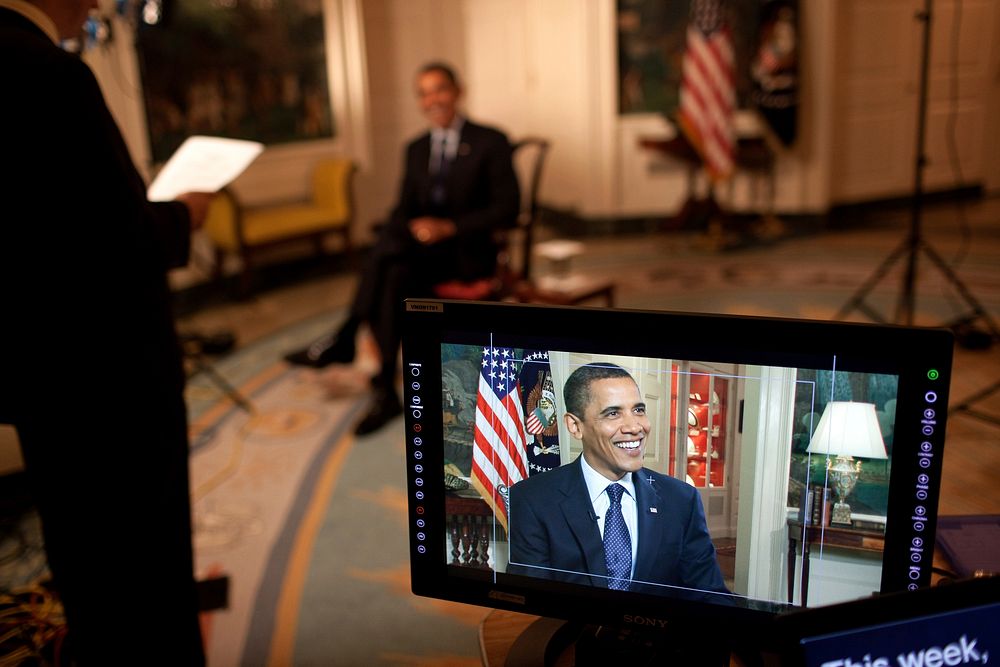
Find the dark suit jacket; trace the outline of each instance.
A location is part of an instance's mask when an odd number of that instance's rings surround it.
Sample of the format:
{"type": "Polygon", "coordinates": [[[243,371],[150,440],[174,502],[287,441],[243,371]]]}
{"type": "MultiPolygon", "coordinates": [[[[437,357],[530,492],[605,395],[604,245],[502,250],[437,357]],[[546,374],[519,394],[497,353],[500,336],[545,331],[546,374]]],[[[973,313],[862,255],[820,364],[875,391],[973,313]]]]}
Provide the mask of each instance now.
{"type": "MultiPolygon", "coordinates": [[[[507,572],[607,588],[607,571],[602,541],[579,459],[572,463],[515,484],[510,489],[510,563],[507,572]]],[[[697,490],[683,482],[644,468],[633,474],[637,505],[638,543],[633,588],[639,581],[718,592],[727,592],[717,562],[697,490]]]]}
{"type": "Polygon", "coordinates": [[[0,420],[16,426],[43,526],[47,556],[66,609],[73,644],[86,665],[113,658],[142,663],[130,650],[145,645],[154,662],[197,665],[201,658],[192,560],[186,412],[182,395],[184,372],[173,324],[166,270],[187,263],[191,220],[183,203],[148,203],[144,186],[92,72],[79,58],[56,47],[38,27],[10,10],[0,10],[0,83],[5,94],[0,106],[2,189],[0,221],[0,420]],[[125,594],[132,611],[122,613],[116,587],[125,594]]]}
{"type": "Polygon", "coordinates": [[[405,170],[398,201],[391,218],[392,233],[399,238],[409,238],[405,228],[409,220],[426,215],[439,215],[450,218],[456,223],[458,230],[456,238],[444,242],[438,252],[443,262],[453,262],[450,278],[468,280],[493,275],[496,263],[495,232],[514,226],[520,207],[520,197],[517,179],[513,169],[509,139],[499,130],[465,121],[462,127],[458,150],[448,173],[446,185],[448,200],[443,211],[437,211],[431,201],[432,177],[429,167],[431,144],[430,133],[425,133],[406,147],[405,170]]]}

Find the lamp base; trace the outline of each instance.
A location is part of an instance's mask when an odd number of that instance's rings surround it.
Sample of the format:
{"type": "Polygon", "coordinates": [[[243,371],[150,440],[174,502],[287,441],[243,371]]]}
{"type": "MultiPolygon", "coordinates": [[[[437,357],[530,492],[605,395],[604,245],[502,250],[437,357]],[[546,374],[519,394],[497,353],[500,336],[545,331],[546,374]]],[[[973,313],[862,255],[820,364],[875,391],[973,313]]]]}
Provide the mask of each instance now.
{"type": "Polygon", "coordinates": [[[852,526],[851,509],[848,504],[842,502],[838,502],[834,504],[831,515],[830,525],[852,526]]]}

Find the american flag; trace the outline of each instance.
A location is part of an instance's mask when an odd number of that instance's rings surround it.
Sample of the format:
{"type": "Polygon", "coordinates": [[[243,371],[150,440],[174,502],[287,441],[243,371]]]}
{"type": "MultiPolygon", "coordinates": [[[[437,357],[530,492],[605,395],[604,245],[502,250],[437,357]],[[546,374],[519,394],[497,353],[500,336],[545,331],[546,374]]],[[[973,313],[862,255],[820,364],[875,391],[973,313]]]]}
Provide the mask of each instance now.
{"type": "Polygon", "coordinates": [[[472,483],[491,507],[498,521],[507,529],[507,501],[509,486],[529,476],[520,385],[518,375],[519,361],[511,348],[488,346],[483,348],[477,398],[472,469],[472,483]]]}
{"type": "Polygon", "coordinates": [[[731,31],[726,22],[725,0],[693,0],[687,34],[687,44],[683,59],[680,97],[679,122],[684,133],[701,157],[711,178],[717,181],[728,177],[733,171],[735,140],[732,119],[735,103],[734,49],[731,31]]]}

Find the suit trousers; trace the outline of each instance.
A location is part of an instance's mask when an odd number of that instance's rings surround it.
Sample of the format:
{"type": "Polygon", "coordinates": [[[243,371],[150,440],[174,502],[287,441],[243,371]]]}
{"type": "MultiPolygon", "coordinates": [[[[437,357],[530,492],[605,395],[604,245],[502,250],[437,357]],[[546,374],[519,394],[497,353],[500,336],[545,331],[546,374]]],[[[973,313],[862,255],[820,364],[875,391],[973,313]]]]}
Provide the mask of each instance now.
{"type": "Polygon", "coordinates": [[[456,278],[456,267],[459,261],[459,244],[452,238],[430,246],[421,244],[412,238],[406,228],[393,226],[383,229],[362,271],[359,284],[350,311],[354,323],[367,322],[371,328],[382,359],[380,371],[374,380],[375,385],[388,389],[392,387],[398,369],[397,358],[402,336],[401,325],[403,302],[406,298],[433,298],[435,285],[456,278]]]}

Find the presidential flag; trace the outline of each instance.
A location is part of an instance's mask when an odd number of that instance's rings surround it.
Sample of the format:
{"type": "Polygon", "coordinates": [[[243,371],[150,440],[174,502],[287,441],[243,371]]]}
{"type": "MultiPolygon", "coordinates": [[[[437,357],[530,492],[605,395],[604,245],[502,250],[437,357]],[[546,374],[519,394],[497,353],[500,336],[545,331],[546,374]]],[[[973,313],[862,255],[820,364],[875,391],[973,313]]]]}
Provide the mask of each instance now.
{"type": "Polygon", "coordinates": [[[558,430],[558,404],[550,367],[548,352],[525,350],[520,375],[520,383],[523,393],[527,452],[529,464],[529,475],[548,471],[560,465],[560,454],[558,430]]]}
{"type": "Polygon", "coordinates": [[[507,530],[507,511],[510,486],[529,476],[521,388],[519,380],[520,361],[511,348],[487,346],[483,348],[477,396],[472,467],[472,484],[491,507],[498,522],[507,530]]]}
{"type": "Polygon", "coordinates": [[[797,0],[767,0],[762,7],[757,49],[751,63],[750,73],[753,86],[749,97],[784,145],[789,146],[794,143],[797,132],[797,112],[799,100],[799,66],[798,7],[797,0]]]}
{"type": "Polygon", "coordinates": [[[731,29],[727,21],[725,0],[693,0],[687,32],[686,49],[683,58],[678,121],[684,134],[700,156],[710,177],[716,182],[730,176],[733,170],[736,142],[732,119],[736,103],[735,76],[735,56],[731,29]]]}

